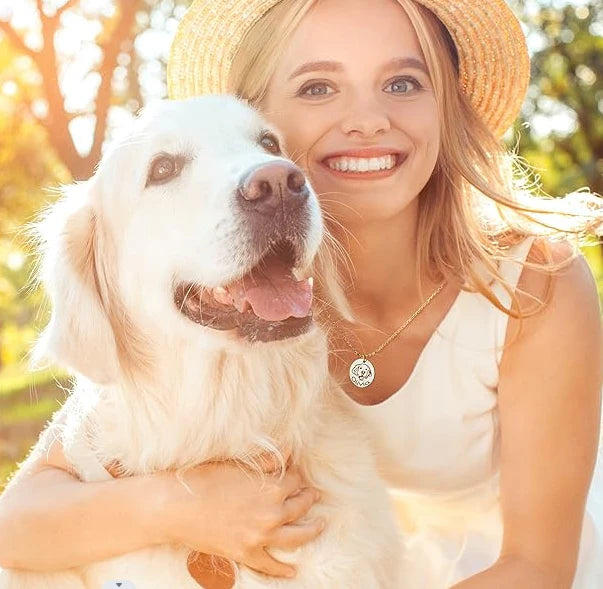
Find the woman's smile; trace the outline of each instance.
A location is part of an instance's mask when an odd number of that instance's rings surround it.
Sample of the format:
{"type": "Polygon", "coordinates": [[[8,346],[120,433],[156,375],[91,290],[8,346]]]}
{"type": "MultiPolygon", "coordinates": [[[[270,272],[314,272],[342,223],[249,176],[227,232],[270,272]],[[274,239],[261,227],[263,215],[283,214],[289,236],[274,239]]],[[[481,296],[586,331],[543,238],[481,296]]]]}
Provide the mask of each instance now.
{"type": "Polygon", "coordinates": [[[405,162],[407,155],[400,153],[392,153],[384,156],[366,157],[338,156],[325,158],[320,164],[333,175],[340,178],[358,180],[368,180],[386,178],[394,175],[405,162]]]}

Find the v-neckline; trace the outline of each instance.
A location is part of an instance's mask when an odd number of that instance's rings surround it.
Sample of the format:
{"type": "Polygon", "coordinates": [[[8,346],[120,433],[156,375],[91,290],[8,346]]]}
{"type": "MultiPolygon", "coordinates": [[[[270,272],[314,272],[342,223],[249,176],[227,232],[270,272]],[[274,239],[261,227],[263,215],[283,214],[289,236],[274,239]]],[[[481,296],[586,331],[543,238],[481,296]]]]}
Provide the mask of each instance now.
{"type": "Polygon", "coordinates": [[[377,408],[382,407],[395,397],[402,395],[414,379],[427,353],[428,349],[432,346],[434,341],[441,336],[442,332],[446,330],[447,326],[456,310],[462,297],[469,293],[461,289],[455,298],[451,305],[434,330],[423,347],[419,355],[409,376],[405,382],[389,396],[378,403],[365,405],[358,402],[348,395],[348,398],[357,406],[363,409],[377,408]]]}

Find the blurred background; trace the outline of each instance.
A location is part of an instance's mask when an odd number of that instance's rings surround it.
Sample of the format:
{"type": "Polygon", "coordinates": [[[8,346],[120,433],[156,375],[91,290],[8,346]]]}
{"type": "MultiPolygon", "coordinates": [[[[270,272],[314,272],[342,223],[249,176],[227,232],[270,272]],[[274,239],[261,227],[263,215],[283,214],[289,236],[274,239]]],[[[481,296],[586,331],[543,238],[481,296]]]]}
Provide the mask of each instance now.
{"type": "MultiPolygon", "coordinates": [[[[170,43],[179,21],[192,0],[0,0],[0,492],[9,474],[24,457],[47,419],[65,398],[69,380],[57,369],[31,373],[27,370],[27,354],[38,330],[49,318],[42,293],[27,287],[34,260],[27,253],[22,226],[58,195],[48,188],[89,177],[114,129],[135,115],[143,105],[166,96],[165,69],[170,43]]],[[[510,2],[524,26],[532,59],[531,84],[522,115],[505,139],[534,167],[545,192],[556,197],[584,187],[603,195],[603,4],[598,0],[514,0],[510,2]]],[[[583,248],[603,295],[603,246],[583,248]]]]}

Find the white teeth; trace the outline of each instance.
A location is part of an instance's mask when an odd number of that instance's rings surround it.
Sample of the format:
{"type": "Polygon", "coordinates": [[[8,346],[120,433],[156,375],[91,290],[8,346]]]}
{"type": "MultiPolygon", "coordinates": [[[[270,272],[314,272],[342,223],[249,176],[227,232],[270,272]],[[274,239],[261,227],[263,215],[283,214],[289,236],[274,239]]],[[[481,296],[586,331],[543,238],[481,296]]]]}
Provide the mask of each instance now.
{"type": "Polygon", "coordinates": [[[225,304],[232,304],[232,298],[226,288],[222,287],[217,287],[213,289],[212,294],[215,300],[220,303],[225,304]]]}
{"type": "Polygon", "coordinates": [[[340,171],[361,172],[376,171],[388,169],[392,169],[396,163],[396,155],[387,155],[387,156],[376,158],[361,158],[341,157],[331,158],[326,161],[330,168],[340,171]]]}

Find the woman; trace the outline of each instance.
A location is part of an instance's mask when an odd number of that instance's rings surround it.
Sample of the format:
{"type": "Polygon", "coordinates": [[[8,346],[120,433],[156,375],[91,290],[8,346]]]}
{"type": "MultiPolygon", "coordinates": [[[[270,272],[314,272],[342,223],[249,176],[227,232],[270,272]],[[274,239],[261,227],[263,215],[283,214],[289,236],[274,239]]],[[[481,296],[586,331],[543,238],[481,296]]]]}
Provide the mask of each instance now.
{"type": "MultiPolygon", "coordinates": [[[[406,545],[407,587],[469,589],[499,587],[603,587],[603,509],[595,504],[595,487],[585,506],[596,457],[600,422],[602,338],[596,290],[588,267],[570,242],[538,222],[571,224],[578,237],[601,221],[601,204],[583,195],[584,214],[576,218],[526,211],[518,188],[512,184],[499,138],[517,115],[528,81],[526,49],[519,25],[504,3],[473,0],[370,0],[329,0],[228,0],[193,3],[177,35],[170,63],[170,94],[175,97],[230,90],[254,104],[281,130],[287,152],[307,171],[322,201],[330,231],[346,249],[338,296],[328,301],[318,280],[319,318],[331,330],[331,370],[374,427],[383,473],[396,494],[406,545]],[[348,380],[349,366],[358,360],[363,369],[359,387],[348,380]]],[[[41,570],[74,566],[156,543],[181,542],[197,551],[234,560],[271,575],[286,576],[293,571],[270,556],[265,547],[295,547],[321,533],[319,524],[295,525],[316,498],[291,465],[284,479],[261,491],[259,481],[226,463],[198,466],[186,480],[197,496],[188,495],[168,472],[101,483],[80,483],[70,475],[58,443],[45,456],[32,456],[0,501],[0,565],[41,570]]],[[[228,573],[211,579],[197,564],[190,569],[208,587],[231,586],[228,573]]],[[[540,211],[544,202],[525,199],[540,211]]],[[[276,468],[267,459],[265,471],[276,468]]]]}

